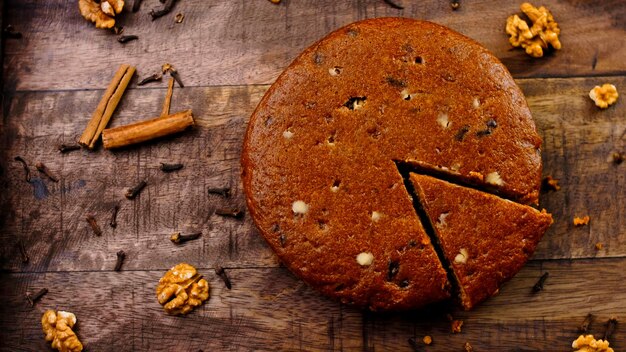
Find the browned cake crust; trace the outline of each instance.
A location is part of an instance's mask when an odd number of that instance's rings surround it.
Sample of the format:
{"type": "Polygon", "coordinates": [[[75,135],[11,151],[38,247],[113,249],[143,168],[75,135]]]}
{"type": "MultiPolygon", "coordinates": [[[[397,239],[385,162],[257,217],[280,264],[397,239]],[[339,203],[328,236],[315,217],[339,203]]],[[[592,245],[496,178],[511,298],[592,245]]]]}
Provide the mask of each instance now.
{"type": "Polygon", "coordinates": [[[422,205],[431,223],[440,245],[460,288],[460,296],[463,307],[469,310],[478,303],[498,292],[500,285],[514,276],[523,266],[532,254],[542,236],[552,222],[551,215],[528,206],[515,203],[490,194],[456,185],[428,176],[411,174],[410,178],[422,205]]]}
{"type": "Polygon", "coordinates": [[[413,308],[448,297],[446,274],[417,217],[394,161],[411,161],[425,168],[454,174],[466,182],[492,186],[499,192],[526,202],[536,202],[541,173],[540,142],[523,96],[506,69],[492,54],[475,42],[445,27],[428,22],[397,18],[383,18],[358,22],[337,30],[304,51],[272,85],[252,115],[245,138],[242,160],[244,188],[250,212],[261,233],[288,268],[312,286],[343,301],[382,310],[413,308]],[[356,259],[360,253],[371,255],[371,265],[360,265],[356,259]]]}

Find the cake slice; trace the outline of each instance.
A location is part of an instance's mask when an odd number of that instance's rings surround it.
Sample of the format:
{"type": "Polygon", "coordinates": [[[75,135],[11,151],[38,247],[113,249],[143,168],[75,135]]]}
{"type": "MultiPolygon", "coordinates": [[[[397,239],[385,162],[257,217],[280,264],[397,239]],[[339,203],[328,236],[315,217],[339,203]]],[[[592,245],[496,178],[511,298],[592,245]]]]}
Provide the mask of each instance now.
{"type": "Polygon", "coordinates": [[[510,279],[520,270],[535,250],[537,244],[552,221],[551,215],[528,206],[512,202],[484,192],[460,186],[432,177],[411,173],[410,179],[421,204],[434,229],[434,233],[459,287],[461,303],[464,309],[468,310],[487,298],[497,293],[501,284],[510,279]]]}

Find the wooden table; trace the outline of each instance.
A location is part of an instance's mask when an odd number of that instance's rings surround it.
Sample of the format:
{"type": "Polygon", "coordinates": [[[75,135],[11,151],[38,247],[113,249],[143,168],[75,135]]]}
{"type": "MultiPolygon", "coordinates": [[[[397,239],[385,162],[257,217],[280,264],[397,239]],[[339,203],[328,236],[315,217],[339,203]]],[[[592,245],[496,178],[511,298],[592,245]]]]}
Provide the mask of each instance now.
{"type": "MultiPolygon", "coordinates": [[[[599,110],[586,95],[593,86],[611,81],[626,95],[626,5],[625,1],[543,0],[561,26],[563,50],[538,60],[510,47],[503,28],[507,15],[519,12],[519,1],[462,0],[460,10],[452,11],[447,0],[396,0],[406,8],[398,11],[379,0],[285,0],[278,6],[264,0],[180,0],[172,14],[151,22],[149,9],[160,6],[158,0],[145,0],[138,14],[129,12],[131,0],[121,21],[125,34],[138,34],[139,40],[120,45],[112,32],[96,29],[79,16],[76,1],[9,0],[4,3],[4,25],[12,23],[24,38],[4,40],[2,119],[0,123],[0,351],[47,351],[39,319],[48,308],[68,310],[78,315],[77,333],[89,351],[240,351],[314,350],[411,351],[407,338],[432,335],[434,343],[423,351],[461,351],[466,340],[478,351],[567,351],[578,334],[577,329],[588,312],[596,316],[590,332],[601,336],[609,316],[626,317],[626,163],[618,165],[607,159],[613,151],[626,152],[626,103],[624,97],[607,110],[599,110]],[[554,214],[555,222],[524,269],[495,296],[469,313],[444,304],[415,312],[384,314],[366,313],[322,297],[288,272],[261,238],[248,214],[241,220],[214,216],[215,209],[226,206],[245,207],[239,176],[242,139],[249,116],[268,87],[301,50],[334,29],[357,20],[383,16],[404,16],[436,21],[470,36],[494,52],[514,75],[527,98],[543,141],[544,174],[560,179],[561,191],[543,193],[540,204],[554,214]],[[74,142],[82,132],[116,68],[123,63],[135,65],[141,78],[153,73],[166,61],[178,68],[186,87],[174,89],[172,112],[192,107],[198,125],[192,132],[120,151],[77,151],[61,155],[55,146],[74,142]],[[155,285],[166,270],[182,261],[196,265],[211,284],[211,299],[186,317],[167,316],[155,298],[155,285]],[[169,233],[203,231],[202,239],[179,246],[169,243],[169,233]],[[125,190],[145,178],[148,186],[134,202],[124,198],[125,190]],[[26,304],[25,294],[46,287],[51,291],[32,308],[26,304]],[[234,287],[229,291],[212,269],[216,263],[225,267],[234,287]],[[41,160],[61,179],[52,183],[33,168],[41,160]],[[167,175],[159,170],[160,162],[183,162],[184,169],[167,175]],[[19,154],[30,164],[33,182],[26,183],[21,165],[12,159],[19,154]],[[93,213],[103,230],[103,236],[95,237],[84,218],[93,213]],[[234,191],[231,199],[208,194],[208,188],[228,186],[234,191]],[[533,294],[530,289],[543,272],[551,273],[542,292],[533,294]],[[451,334],[447,314],[464,321],[461,334],[451,334]],[[122,272],[113,271],[118,250],[128,253],[122,272]],[[585,215],[592,217],[589,226],[573,227],[572,218],[585,215]],[[22,264],[16,242],[22,241],[31,260],[22,264]],[[116,229],[108,225],[113,206],[120,205],[116,229]],[[184,13],[184,23],[174,23],[175,13],[184,13]]],[[[117,126],[159,115],[166,88],[165,81],[138,87],[134,78],[109,126],[117,126]]],[[[617,351],[626,351],[626,331],[620,325],[610,341],[617,351]]]]}

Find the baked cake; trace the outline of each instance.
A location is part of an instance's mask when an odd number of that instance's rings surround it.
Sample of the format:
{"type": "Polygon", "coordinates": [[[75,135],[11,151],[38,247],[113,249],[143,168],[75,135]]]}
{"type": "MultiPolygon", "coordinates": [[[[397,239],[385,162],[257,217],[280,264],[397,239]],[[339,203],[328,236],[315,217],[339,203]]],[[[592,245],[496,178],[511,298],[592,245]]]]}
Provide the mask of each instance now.
{"type": "Polygon", "coordinates": [[[541,174],[540,139],[522,93],[507,70],[490,52],[474,41],[445,27],[433,23],[402,18],[381,18],[357,22],[337,30],[305,50],[280,76],[266,93],[251,117],[243,146],[242,175],[248,208],[259,230],[284,264],[307,283],[327,295],[374,310],[411,309],[450,297],[447,274],[416,213],[397,166],[399,162],[488,190],[523,203],[537,203],[541,174]]]}
{"type": "Polygon", "coordinates": [[[462,306],[469,310],[478,303],[498,292],[500,285],[514,276],[522,267],[534,251],[542,235],[552,222],[551,215],[528,206],[512,202],[487,193],[449,183],[445,181],[424,175],[411,174],[410,178],[420,203],[426,214],[436,235],[437,241],[456,280],[462,306]]]}

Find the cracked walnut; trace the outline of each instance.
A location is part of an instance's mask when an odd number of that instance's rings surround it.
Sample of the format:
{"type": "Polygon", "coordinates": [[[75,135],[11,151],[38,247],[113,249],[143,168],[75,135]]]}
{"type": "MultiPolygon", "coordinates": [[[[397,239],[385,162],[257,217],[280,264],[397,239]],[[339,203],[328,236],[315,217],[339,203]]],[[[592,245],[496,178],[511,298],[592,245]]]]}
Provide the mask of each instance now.
{"type": "Polygon", "coordinates": [[[43,315],[41,319],[42,327],[45,334],[45,340],[51,342],[52,347],[62,352],[79,352],[83,350],[83,346],[76,335],[72,330],[72,328],[76,323],[77,319],[73,313],[62,311],[47,310],[43,315]]]}
{"type": "Polygon", "coordinates": [[[549,10],[543,6],[536,8],[529,3],[523,3],[520,7],[522,11],[531,21],[532,24],[529,28],[529,24],[517,15],[508,16],[505,29],[510,36],[509,40],[512,46],[524,48],[527,54],[533,57],[542,57],[546,48],[547,50],[549,45],[556,50],[561,49],[561,44],[558,37],[560,30],[557,23],[549,10]]]}
{"type": "Polygon", "coordinates": [[[177,315],[182,314],[187,314],[196,307],[200,305],[209,298],[209,287],[208,282],[199,275],[195,267],[185,263],[182,263],[175,266],[171,269],[160,279],[156,290],[158,302],[163,306],[166,312],[177,315]]]}

